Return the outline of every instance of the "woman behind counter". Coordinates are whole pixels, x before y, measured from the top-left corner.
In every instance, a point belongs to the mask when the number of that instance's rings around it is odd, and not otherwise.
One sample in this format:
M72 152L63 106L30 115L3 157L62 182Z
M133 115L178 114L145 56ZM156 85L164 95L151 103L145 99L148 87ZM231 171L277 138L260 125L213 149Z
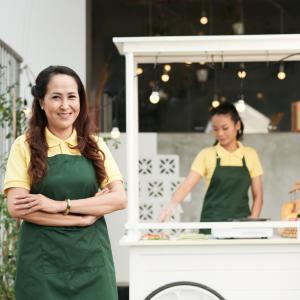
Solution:
M226 102L210 110L210 119L214 135L216 139L216 144L212 147L205 148L199 152L192 164L190 172L183 182L173 194L170 202L162 211L160 217L160 221L167 221L176 209L178 204L187 196L198 183L202 177L205 177L206 192L200 219L205 222L224 221L231 219L250 217L255 218L259 217L262 207L263 202L262 183L262 177L263 171L256 151L252 148L244 146L239 140L242 138L244 126L238 113L234 105ZM253 203L250 211L249 205L248 192L250 185L252 190Z
M32 87L33 100L32 113L27 133L17 138L11 149L7 165L4 188L8 201L8 208L12 217L23 220L19 235L15 292L16 300L30 300L34 299L55 300L71 299L75 300L90 299L117 300L117 295L114 268L109 239L104 215L126 207L126 196L122 182L122 177L112 156L102 139L92 135L85 91L81 80L73 70L63 66L51 66L41 71L36 80L36 85ZM100 186L103 192L97 192Z

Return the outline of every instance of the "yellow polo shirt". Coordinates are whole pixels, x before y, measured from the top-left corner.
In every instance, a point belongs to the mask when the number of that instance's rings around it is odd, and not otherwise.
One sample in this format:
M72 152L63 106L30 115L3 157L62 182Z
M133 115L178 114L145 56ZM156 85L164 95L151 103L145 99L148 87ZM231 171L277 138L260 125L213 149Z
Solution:
M26 139L25 135L22 135L16 139L11 148L7 164L4 182L4 194L8 188L15 187L21 187L30 190L30 182L28 174L28 171L30 159L30 149ZM75 130L73 130L72 134L67 140L62 140L54 135L46 128L45 133L48 146L48 158L58 154L77 155L81 155L78 149L72 149L68 146L77 146L77 134ZM114 181L119 180L124 181L117 165L108 148L102 138L95 136L99 149L101 149L105 155L105 159L104 164L107 175L107 177L100 185L102 188Z
M242 166L243 164L242 160L245 156L245 161L251 178L262 175L263 174L263 170L256 150L250 147L245 147L242 143L238 142L238 148L233 152L229 152L219 144L215 146L206 148L200 151L192 163L191 170L196 172L205 178L205 183L206 189L208 188L216 166L216 153L220 158L220 162L221 166Z

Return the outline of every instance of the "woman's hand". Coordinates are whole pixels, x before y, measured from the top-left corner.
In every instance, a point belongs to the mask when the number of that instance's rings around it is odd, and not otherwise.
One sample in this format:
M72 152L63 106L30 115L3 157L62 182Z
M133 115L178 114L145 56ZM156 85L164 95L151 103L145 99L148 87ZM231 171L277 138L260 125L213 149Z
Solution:
M165 205L160 213L160 222L165 222L170 220L170 219L174 214L176 210L177 206L178 205L172 202Z
M16 196L15 200L13 203L15 210L20 212L23 215L29 214L38 211L43 211L49 213L56 213L63 212L66 208L66 202L64 201L59 201L53 200L41 194L24 194L26 195Z

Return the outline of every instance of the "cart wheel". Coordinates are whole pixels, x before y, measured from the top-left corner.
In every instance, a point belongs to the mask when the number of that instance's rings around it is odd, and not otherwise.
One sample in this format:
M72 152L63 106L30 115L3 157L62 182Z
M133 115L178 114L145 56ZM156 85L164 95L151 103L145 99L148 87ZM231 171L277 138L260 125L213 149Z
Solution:
M145 300L203 300L226 300L221 295L212 289L206 286L199 283L183 281L181 282L176 282L165 285L157 289L145 298Z

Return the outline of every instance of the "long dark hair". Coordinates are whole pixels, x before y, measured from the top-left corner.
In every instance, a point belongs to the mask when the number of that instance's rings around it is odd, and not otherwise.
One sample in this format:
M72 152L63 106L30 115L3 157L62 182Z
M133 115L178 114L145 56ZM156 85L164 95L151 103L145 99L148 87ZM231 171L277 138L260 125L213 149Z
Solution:
M34 98L32 106L32 114L29 123L29 127L26 133L26 139L29 145L31 153L29 169L28 171L31 183L34 184L38 182L46 175L47 169L47 157L48 147L45 136L45 128L47 125L47 118L45 112L41 108L40 102L43 102L47 89L48 84L53 76L60 74L71 76L76 81L80 100L80 111L78 116L73 125L77 132L77 139L78 145L74 148L79 150L81 154L92 161L99 182L101 182L107 177L104 164L105 155L99 148L94 138L92 137L93 131L90 118L88 112L87 98L83 84L76 72L69 68L64 66L50 66L40 72L36 79L35 85L32 87L31 91Z
M228 102L223 102L218 106L210 110L209 118L211 121L211 118L215 115L230 115L231 118L235 125L236 124L237 124L239 121L241 126L240 130L237 131L236 139L238 140L242 140L243 136L244 129L244 125L238 112L233 104Z

